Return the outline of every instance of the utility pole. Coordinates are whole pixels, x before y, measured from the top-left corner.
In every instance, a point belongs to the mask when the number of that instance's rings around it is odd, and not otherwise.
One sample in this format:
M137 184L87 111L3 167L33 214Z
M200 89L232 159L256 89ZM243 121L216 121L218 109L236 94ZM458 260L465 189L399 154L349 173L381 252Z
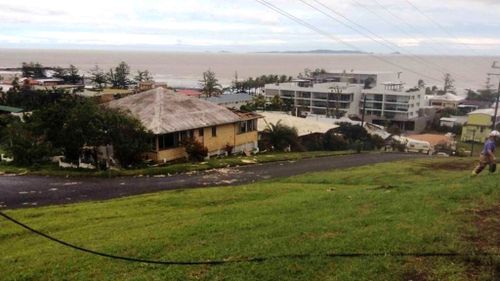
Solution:
M365 93L363 100L363 104L362 119L361 126L364 127L365 114L366 108L366 104L367 96Z
M476 131L474 128L472 131L473 134L471 144L471 151L470 155L472 158L474 150L475 136Z
M492 130L495 130L496 128L496 122L498 114L498 110L500 98L500 80L498 88L496 101L495 110L494 116L492 122ZM500 69L500 66L497 66L498 61L494 61L492 67L494 69ZM492 76L499 76L500 78L500 74L496 73L490 73L487 75Z

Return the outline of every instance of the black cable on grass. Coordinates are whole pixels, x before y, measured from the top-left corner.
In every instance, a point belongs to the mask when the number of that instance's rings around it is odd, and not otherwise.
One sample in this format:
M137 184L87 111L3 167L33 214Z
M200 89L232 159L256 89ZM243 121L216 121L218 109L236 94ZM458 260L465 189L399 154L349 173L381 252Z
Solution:
M298 254L282 255L266 257L251 257L236 259L208 260L202 261L179 261L157 260L152 260L130 257L120 256L96 251L74 245L51 236L35 229L13 218L0 211L0 216L13 223L35 234L57 243L75 250L90 254L112 259L132 262L161 265L176 265L180 266L203 265L220 265L232 263L264 262L277 259L302 259L316 257L339 258L365 258L373 257L377 258L390 257L444 257L453 258L457 257L461 258L480 257L499 257L500 253L476 253L466 254L453 252L445 253L409 253L399 252L377 253L338 253L316 254Z

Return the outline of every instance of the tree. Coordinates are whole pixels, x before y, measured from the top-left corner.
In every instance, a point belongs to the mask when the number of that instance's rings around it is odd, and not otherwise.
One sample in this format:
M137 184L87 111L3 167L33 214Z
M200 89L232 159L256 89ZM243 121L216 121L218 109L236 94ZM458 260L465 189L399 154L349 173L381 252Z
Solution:
M294 101L291 99L283 99L283 111L287 112L291 112L293 110L294 106Z
M483 101L488 102L494 102L496 99L496 93L495 93L491 90L487 90L487 89L475 91L468 89L467 92L467 100Z
M140 121L128 113L115 109L101 109L100 109L103 115L104 131L106 135L104 144L112 144L115 158L116 158L124 168L141 162L143 153L150 149L150 141L154 136L146 130Z
M8 123L2 131L2 143L9 154L13 156L15 164L22 165L31 165L42 162L48 156L51 149L49 144L44 141L43 135L38 135L32 131L30 123L24 123L17 118Z
M268 148L277 151L284 151L290 147L297 145L299 143L298 138L298 133L296 127L291 127L281 123L281 120L274 124L270 123L266 128L263 135L263 140Z
M260 95L254 96L252 101L254 105L255 108L260 110L264 110L266 109L267 99L264 95L258 94Z
M111 84L113 88L123 89L127 89L131 83L130 79L128 77L130 74L130 68L127 63L126 63L122 61L114 70L110 69L107 75L107 79L110 84Z
M67 78L68 73L67 69L63 68L59 66L58 66L54 68L52 77L61 79L66 80Z
M339 118L342 117L343 113L341 112L339 108L340 104L340 97L343 91L341 87L337 86L330 88L332 92L335 96L335 111L334 116L335 118ZM328 93L327 96L327 116L330 116L329 110L330 111L329 107L330 101L330 93Z
M418 82L417 87L420 89L424 89L426 85L423 79L419 79Z
M67 77L65 77L65 82L68 82L72 84L78 84L82 82L82 76L79 75L79 71L77 67L73 65L70 65L69 68Z
M367 132L364 128L359 125L354 125L347 123L340 123L339 128L335 129L335 132L339 133L344 136L345 139L350 143L352 143L357 140L366 140L368 136Z
M134 78L134 80L137 84L138 83L146 81L150 81L154 79L148 70L144 70L144 71L139 70L138 69L137 74Z
M316 68L315 70L310 73L312 77L313 77L317 76L321 74L325 74L327 73L325 69L321 68Z
M283 105L284 105L283 101L279 95L276 95L271 99L270 110L279 111L281 111L283 109Z
M453 92L454 94L455 88L454 84L455 82L455 81L449 73L446 73L444 76L443 81L444 79L444 87L443 89L444 93L451 92Z
M209 69L205 72L203 74L203 79L204 80L200 81L203 88L202 91L207 97L217 96L221 94L222 93L221 86L218 82L218 80L216 77L214 72Z
M76 96L68 96L63 99L33 112L32 116L26 122L30 127L30 132L38 136L43 136L44 143L62 152L68 161L75 162L79 159L83 146L96 147L104 145L113 145L115 158L125 167L141 162L142 153L148 151L151 136L137 119L125 112L116 109L104 108L93 101Z
M364 82L364 89L369 89L373 88L375 83L376 83L376 80L372 77L368 77Z
M105 87L108 80L106 74L100 69L98 65L97 65L92 69L90 71L90 80L95 87L99 89L103 89Z
M37 78L46 78L45 70L43 66L39 63L30 62L30 63L23 62L21 70L22 70L22 77Z

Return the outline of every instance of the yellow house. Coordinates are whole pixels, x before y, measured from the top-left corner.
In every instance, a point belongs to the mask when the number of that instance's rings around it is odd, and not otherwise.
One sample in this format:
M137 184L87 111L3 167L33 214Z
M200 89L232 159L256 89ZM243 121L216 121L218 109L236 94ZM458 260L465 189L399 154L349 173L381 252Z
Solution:
M111 108L117 108L129 111L133 115L140 120L143 125L155 135L152 151L147 153L147 157L156 162L166 162L187 157L185 149L181 144L183 140L194 138L208 148L209 156L217 155L225 153L228 146L233 147L232 152L237 153L246 151L250 152L258 148L257 122L260 116L253 113L245 113L231 110L204 100L185 96L163 88L156 88L144 92L113 101L108 104Z
M494 114L494 109L480 109L472 112L468 114L468 118L467 122L464 126L462 132L461 141L468 141L483 142L488 136L491 130ZM494 125L498 125L500 122L500 116L497 116L497 119Z

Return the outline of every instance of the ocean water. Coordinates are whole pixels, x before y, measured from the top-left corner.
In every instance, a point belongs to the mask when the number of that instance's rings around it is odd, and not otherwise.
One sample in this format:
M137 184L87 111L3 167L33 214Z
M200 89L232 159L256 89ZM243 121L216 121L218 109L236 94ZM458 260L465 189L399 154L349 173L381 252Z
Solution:
M67 66L74 63L84 74L97 65L105 71L123 61L127 62L131 67L133 72L146 69L152 72L157 81L165 82L174 87L198 87L203 72L209 69L214 71L221 84L229 85L237 73L239 80L264 74L283 74L295 76L306 68L312 69L323 68L327 70L386 71L402 72L401 80L410 86L414 86L421 77L428 86L437 85L442 86L443 72L450 72L459 91L469 88L475 89L485 87L487 72L492 72L491 65L494 60L500 60L499 57L453 56L422 56L418 58L399 55L380 55L381 59L368 55L307 54L215 53L194 53L146 51L111 51L89 50L56 50L0 49L0 67L13 67L20 66L22 62L38 62L48 66ZM413 73L404 69L400 69L393 63L418 73ZM493 78L492 83L497 85L497 78ZM433 80L423 76L430 76Z

